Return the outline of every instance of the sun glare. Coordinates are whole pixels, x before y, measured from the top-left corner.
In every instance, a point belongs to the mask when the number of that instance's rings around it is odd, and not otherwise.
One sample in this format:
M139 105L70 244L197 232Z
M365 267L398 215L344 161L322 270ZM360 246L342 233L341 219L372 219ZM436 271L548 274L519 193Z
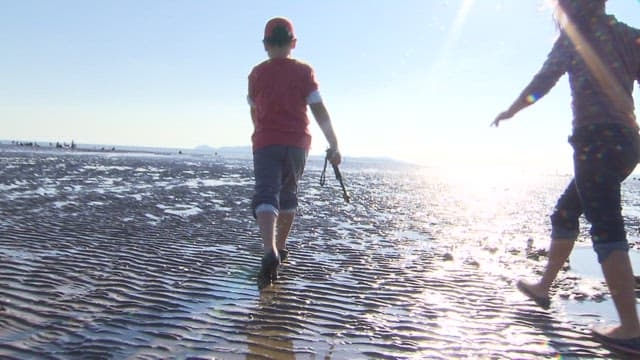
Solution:
M459 8L444 42L443 46L431 70L431 74L439 74L443 66L447 63L451 50L458 41L467 18L476 0L464 0ZM429 77L433 79L433 76Z

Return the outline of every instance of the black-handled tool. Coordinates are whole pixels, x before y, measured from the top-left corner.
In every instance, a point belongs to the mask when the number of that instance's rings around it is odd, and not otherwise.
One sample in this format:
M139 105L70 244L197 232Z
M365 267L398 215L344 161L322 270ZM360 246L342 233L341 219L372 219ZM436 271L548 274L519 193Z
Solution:
M346 203L350 203L350 196L344 184L343 178L338 166L332 163L332 165L336 179L338 180L342 189L343 194L343 198ZM326 172L327 164L329 161L329 155L330 149L327 149L326 153L323 171L322 170L320 181L320 185L323 186L326 184Z

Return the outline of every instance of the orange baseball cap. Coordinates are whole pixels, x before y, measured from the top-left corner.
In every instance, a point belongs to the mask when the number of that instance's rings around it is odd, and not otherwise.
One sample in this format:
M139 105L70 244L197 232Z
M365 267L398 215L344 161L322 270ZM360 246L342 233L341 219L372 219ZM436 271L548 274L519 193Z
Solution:
M293 25L292 25L291 21L283 17L277 17L269 20L265 27L264 39L271 37L275 28L279 26L283 27L291 34L291 38L295 38Z

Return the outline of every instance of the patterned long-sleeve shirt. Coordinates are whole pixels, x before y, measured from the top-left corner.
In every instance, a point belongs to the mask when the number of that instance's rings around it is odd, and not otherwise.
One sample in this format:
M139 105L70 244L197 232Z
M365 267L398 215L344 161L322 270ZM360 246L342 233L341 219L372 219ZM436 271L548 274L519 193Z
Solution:
M520 96L531 103L536 101L549 92L563 74L568 73L572 96L573 124L573 129L596 123L619 123L638 129L634 113L634 105L632 96L634 81L640 82L640 31L616 20L614 16L602 16L592 22L589 35L565 27L553 47L540 71L536 75Z

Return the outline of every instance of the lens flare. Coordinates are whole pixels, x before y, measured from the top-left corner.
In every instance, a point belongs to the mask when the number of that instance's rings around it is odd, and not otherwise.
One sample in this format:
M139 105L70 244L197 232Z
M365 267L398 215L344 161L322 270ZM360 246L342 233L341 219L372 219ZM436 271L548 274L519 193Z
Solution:
M531 94L526 97L526 101L530 104L532 104L536 102L539 98L539 96L535 94Z
M436 88L436 84L432 80L439 74L440 74L448 62L451 51L458 41L461 35L465 23L476 1L477 0L464 0L460 6L453 21L452 25L443 44L443 47L439 53L437 58L430 69L431 77L429 75L430 87Z
M606 95L619 112L626 114L633 118L634 101L630 94L628 94L620 83L611 73L608 67L594 49L584 37L577 25L573 23L560 6L557 7L560 15L559 22L584 60L593 76L598 82Z

